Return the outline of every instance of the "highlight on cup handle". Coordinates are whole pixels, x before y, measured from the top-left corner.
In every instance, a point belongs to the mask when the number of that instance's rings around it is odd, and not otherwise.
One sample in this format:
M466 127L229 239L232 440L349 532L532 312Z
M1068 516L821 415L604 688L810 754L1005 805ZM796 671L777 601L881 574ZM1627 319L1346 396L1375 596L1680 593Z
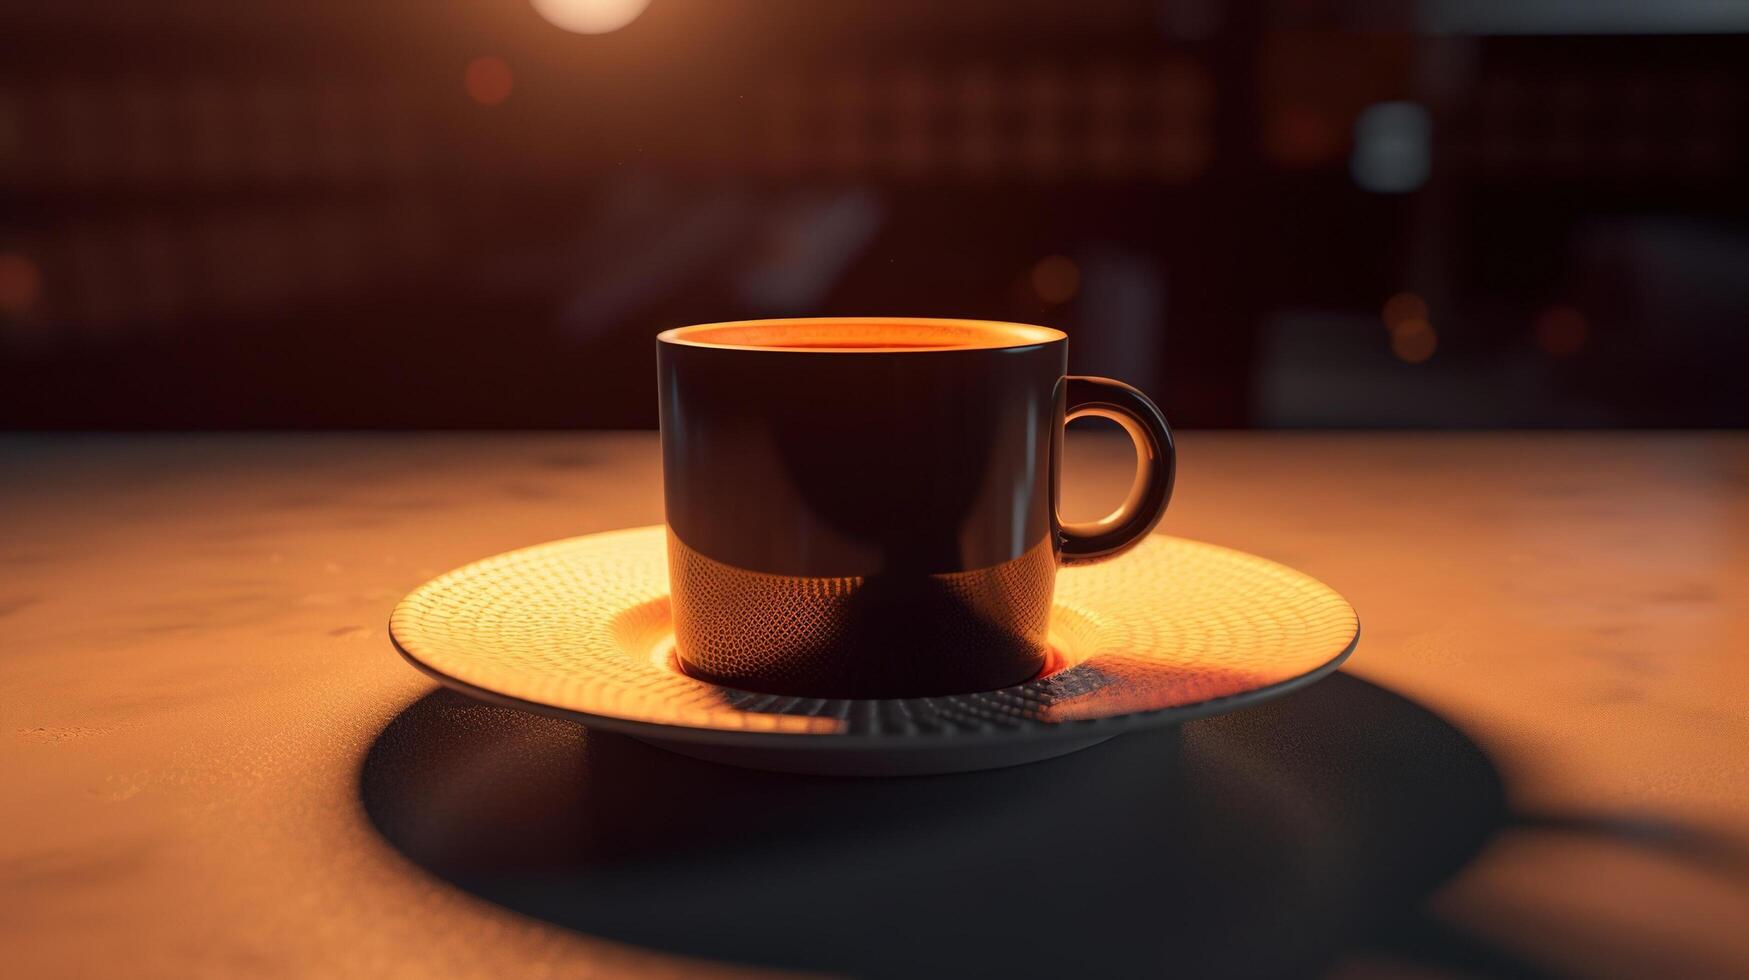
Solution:
M1057 522L1061 545L1061 560L1064 565L1084 564L1116 556L1140 542L1160 522L1171 496L1175 474L1175 452L1171 432L1161 410L1140 390L1113 379L1085 376L1067 376L1065 422L1090 415L1117 421L1129 435L1137 452L1138 461L1132 486L1124 502L1107 516L1090 522Z

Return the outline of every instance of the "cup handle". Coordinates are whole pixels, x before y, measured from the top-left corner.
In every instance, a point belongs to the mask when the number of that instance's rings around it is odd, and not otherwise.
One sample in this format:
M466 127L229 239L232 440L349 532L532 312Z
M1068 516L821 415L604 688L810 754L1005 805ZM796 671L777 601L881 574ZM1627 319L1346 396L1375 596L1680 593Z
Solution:
M1091 522L1058 522L1063 565L1090 563L1112 557L1134 546L1158 524L1171 498L1175 474L1175 451L1171 432L1161 410L1140 390L1112 379L1084 376L1067 376L1065 422L1090 415L1111 419L1125 428L1135 446L1138 459L1134 480L1125 502L1105 517Z

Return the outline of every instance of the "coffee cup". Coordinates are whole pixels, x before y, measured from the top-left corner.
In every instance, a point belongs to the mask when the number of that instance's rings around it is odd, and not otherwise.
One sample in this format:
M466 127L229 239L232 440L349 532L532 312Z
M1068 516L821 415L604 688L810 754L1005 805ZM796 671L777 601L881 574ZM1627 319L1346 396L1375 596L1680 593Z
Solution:
M990 690L1027 681L1046 665L1055 577L1060 566L1109 558L1136 544L1158 524L1170 498L1174 473L1173 437L1159 409L1144 394L1116 380L1067 375L1067 335L1049 327L986 321L914 318L812 318L707 324L667 330L658 337L660 421L672 613L680 668L701 680L744 690L797 697L907 698ZM1103 520L1074 524L1058 518L1057 499L1065 422L1089 414L1118 421L1135 443L1140 463L1127 500Z

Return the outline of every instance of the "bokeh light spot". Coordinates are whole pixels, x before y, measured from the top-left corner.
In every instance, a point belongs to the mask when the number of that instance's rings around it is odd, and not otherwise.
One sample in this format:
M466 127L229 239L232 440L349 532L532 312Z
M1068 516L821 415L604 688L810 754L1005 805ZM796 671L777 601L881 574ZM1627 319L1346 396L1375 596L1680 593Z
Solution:
M509 66L503 59L493 56L481 56L468 63L464 76L464 87L470 98L480 105L495 106L505 101L513 89L513 75Z
M605 34L625 27L642 14L651 0L532 0L533 8L548 22L566 31L585 34Z
M1412 364L1422 363L1431 358L1437 347L1437 333L1427 320L1416 318L1405 320L1393 326L1390 331L1390 342L1392 351L1399 359Z
M1413 102L1396 101L1375 104L1362 111L1356 119L1350 169L1355 182L1363 189L1378 193L1406 193L1420 188L1430 176L1432 118L1425 108Z
M1030 281L1035 294L1046 303L1055 304L1065 303L1077 294L1080 284L1080 273L1077 264L1070 258L1060 255L1051 255L1039 260L1033 267L1030 274Z
M1412 292L1400 292L1387 299L1382 308L1381 315L1386 327L1391 328L1410 320L1427 320L1429 311L1425 301L1418 295Z
M1557 306L1545 311L1536 321L1534 331L1536 343L1543 352L1552 357L1570 357L1579 353L1587 343L1589 336L1589 327L1583 315L1571 307Z
M35 305L40 295L41 277L37 264L30 258L21 253L0 253L0 313L16 316L26 313Z

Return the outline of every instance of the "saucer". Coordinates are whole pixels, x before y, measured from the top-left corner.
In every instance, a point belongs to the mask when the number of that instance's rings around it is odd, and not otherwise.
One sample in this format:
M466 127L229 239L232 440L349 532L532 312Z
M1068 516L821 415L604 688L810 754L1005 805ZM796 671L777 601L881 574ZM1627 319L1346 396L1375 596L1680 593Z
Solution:
M1035 679L997 690L927 698L856 700L780 696L726 688L688 677L676 662L669 605L664 527L658 525L559 540L487 558L442 575L407 595L390 616L391 641L409 662L445 685L486 701L574 720L595 729L620 732L677 753L722 763L782 771L847 775L906 775L996 768L1063 755L1127 732L1228 712L1285 694L1333 672L1358 641L1358 618L1343 596L1313 578L1254 554L1156 534L1117 559L1060 570L1053 609L1050 660Z

